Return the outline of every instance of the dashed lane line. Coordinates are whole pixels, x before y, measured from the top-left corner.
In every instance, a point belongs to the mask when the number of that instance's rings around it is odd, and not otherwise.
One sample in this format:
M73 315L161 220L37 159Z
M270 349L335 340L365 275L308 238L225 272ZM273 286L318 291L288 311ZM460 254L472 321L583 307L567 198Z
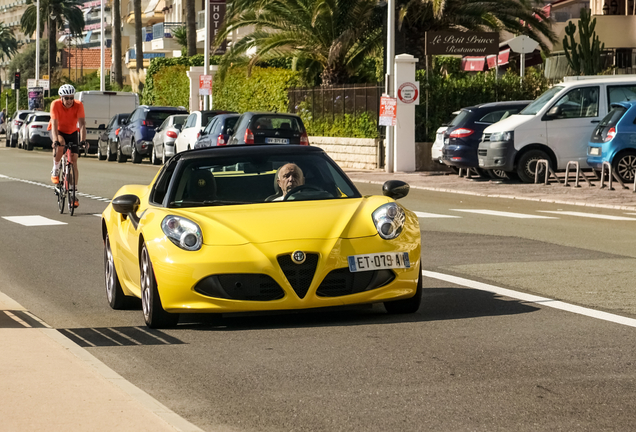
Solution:
M47 188L53 190L55 186L38 182L8 176L0 174L0 178L8 180L16 181L24 183L38 186ZM97 196L80 192L75 193L77 196L91 199L103 202L110 203L111 199Z
M452 211L465 212L479 214L489 215L494 216L514 218L527 219L559 219L555 217L536 215L516 213L508 212L496 211L484 209L449 209Z
M621 221L636 221L636 218L627 217L621 216L616 216L600 214L587 213L583 212L563 211L551 211L539 210L539 212L563 215L592 218Z

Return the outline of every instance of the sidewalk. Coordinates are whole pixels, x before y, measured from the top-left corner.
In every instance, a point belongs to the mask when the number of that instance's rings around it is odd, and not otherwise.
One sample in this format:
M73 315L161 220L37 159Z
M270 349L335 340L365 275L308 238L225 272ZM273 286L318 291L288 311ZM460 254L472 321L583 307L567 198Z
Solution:
M27 325L39 323L24 308L0 292L0 428L3 432L44 431L84 432L141 431L202 431L199 428L186 421L114 372L84 349L76 345L57 331L40 322L40 329Z

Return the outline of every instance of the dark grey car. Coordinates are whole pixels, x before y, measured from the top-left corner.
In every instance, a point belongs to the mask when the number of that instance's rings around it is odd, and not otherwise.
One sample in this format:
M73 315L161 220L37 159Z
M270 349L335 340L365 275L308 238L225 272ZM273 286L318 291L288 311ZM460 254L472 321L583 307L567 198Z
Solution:
M117 146L117 137L124 120L128 118L129 113L122 113L114 115L103 131L102 130L98 136L97 149L97 154L98 160L105 160L112 161L116 160Z
M246 144L286 144L309 145L308 137L302 120L298 115L283 113L259 112L245 112L240 117L237 122L233 135L229 138L229 145Z

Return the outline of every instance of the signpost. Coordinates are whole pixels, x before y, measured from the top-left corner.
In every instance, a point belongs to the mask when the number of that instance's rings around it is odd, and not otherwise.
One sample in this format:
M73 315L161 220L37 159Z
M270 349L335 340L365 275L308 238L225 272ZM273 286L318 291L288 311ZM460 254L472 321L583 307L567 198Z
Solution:
M525 66L525 55L533 52L538 47L539 43L527 36L523 35L514 38L507 43L512 51L520 54L520 76L523 81Z
M397 112L397 99L391 97L384 93L381 97L380 106L379 125L384 126L396 126Z
M37 84L35 79L28 79L27 82L27 88L30 88L39 86L43 87L44 90L50 90L49 85L49 80L47 79L41 79L37 80Z

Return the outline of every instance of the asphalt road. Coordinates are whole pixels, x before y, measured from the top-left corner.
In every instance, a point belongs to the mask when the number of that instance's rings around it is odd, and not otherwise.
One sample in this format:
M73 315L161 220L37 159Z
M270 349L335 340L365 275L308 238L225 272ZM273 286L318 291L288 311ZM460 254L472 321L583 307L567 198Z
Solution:
M0 289L53 327L74 339L115 371L194 424L208 431L625 431L636 429L635 327L554 308L550 301L527 301L426 277L423 305L418 313L408 316L388 316L380 306L285 314L236 315L215 322L196 315L173 330L144 332L141 310L112 311L106 303L103 279L103 248L99 215L121 184L150 182L158 167L97 161L94 157L80 159L80 207L74 217L59 214L49 180L50 163L49 153L0 148L0 158ZM414 190L401 202L421 214L424 269L599 310L636 319L633 283L636 251L636 216L619 210L585 209L567 206ZM37 214L65 224L27 227L4 218ZM125 335L136 343L116 346L102 335ZM379 193L379 185L359 184L362 193ZM589 214L622 218L626 220L591 218ZM562 211L588 213L587 217Z

